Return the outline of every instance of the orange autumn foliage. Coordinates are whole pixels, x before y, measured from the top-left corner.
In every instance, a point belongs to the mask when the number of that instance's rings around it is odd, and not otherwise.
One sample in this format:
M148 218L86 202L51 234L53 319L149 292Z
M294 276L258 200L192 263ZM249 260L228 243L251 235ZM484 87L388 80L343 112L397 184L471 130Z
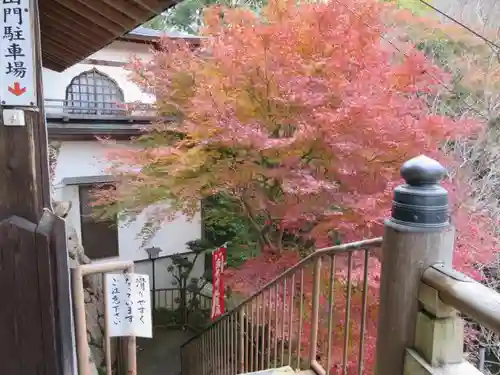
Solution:
M284 234L293 233L313 239L317 247L329 244L331 231L341 233L344 241L380 234L382 218L387 216L394 187L399 183L399 168L404 161L421 153L446 161L438 150L440 143L450 137L469 134L479 125L473 121L457 120L431 113L426 98L434 94L449 77L406 41L402 55L382 41L381 35L393 32L384 21L397 10L373 0L339 0L317 3L296 3L285 0L271 0L259 17L245 9L208 8L205 14L205 38L199 50L194 50L184 42L164 39L150 62L135 60L131 67L132 77L143 90L156 96L156 110L161 117L134 146L117 149L110 157L112 173L122 178L116 190L101 192L95 205L126 214L134 214L153 204L169 201L149 211L158 227L179 212L192 216L198 211L200 200L218 193L230 198L259 234L265 251L261 257L226 275L226 281L238 292L249 294L278 273L276 262L280 260L285 268L297 260L296 255L281 255ZM371 259L369 314L376 314L379 264ZM371 319L366 333L367 363L373 363L375 319ZM354 298L353 321L338 323L358 325L359 299ZM462 217L460 224L471 236L470 222ZM355 372L355 363L349 363L350 374ZM371 373L371 366L367 365L364 373ZM310 288L303 292L310 299ZM339 302L339 311L346 306Z

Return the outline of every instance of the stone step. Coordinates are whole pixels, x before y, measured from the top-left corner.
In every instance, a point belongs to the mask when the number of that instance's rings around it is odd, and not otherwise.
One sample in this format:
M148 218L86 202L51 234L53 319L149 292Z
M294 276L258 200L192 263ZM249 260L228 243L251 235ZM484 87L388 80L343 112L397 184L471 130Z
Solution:
M278 368L264 370L256 372L247 373L241 375L296 375L292 368L288 366L284 367Z
M265 370L243 374L240 375L317 375L311 370L305 370L297 372L294 372L292 368L288 366L284 367Z

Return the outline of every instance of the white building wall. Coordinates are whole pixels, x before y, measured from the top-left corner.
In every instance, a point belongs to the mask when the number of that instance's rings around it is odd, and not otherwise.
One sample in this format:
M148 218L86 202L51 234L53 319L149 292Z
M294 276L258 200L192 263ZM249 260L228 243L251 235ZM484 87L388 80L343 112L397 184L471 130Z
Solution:
M96 140L79 142L69 141L62 142L59 153L53 178L55 199L71 201L72 207L66 220L74 226L81 240L80 207L78 185L62 185L62 179L69 177L97 176L105 174L107 165L105 155L105 147ZM72 79L81 73L92 69L96 69L113 79L123 91L125 102L134 102L153 103L154 97L145 94L133 83L128 78L129 73L122 67L117 66L82 64L77 64L60 73L44 68L43 73L43 87L45 99L61 100L59 110L63 112L62 101L65 100L66 90ZM176 253L183 253L187 251L186 242L197 239L201 237L201 218L199 214L192 221L188 221L186 217L180 216L175 220L164 225L152 239L148 246L156 246L162 249L161 257L172 255ZM119 260L131 260L136 262L136 272L148 274L152 280L152 267L140 240L136 238L142 226L140 219L128 226L120 225L118 230ZM150 47L144 44L116 41L103 49L91 55L88 59L128 63L133 55L145 60L150 58ZM156 289L174 288L172 274L166 270L172 261L168 258L161 258L156 261L155 284ZM191 277L202 277L204 270L204 256L200 256L191 273ZM173 307L167 298L161 298L168 293L158 292L157 307ZM55 113L57 106L52 106L50 112ZM73 367L76 368L76 348ZM100 261L107 261L116 259L111 258Z
M62 179L70 177L99 176L107 174L106 148L112 146L105 146L96 140L94 141L65 141L61 143L53 179L55 200L72 201L72 208L67 219L73 225L81 239L80 205L78 187L74 185L62 185ZM123 92L125 102L133 102L138 101L151 104L155 98L144 93L133 83L129 79L129 72L122 67L117 66L82 64L77 64L60 73L44 68L43 72L44 94L45 99L65 100L66 90L72 79L81 73L92 69L96 69L116 81ZM159 230L146 247L156 246L162 249L160 257L187 252L186 242L197 239L201 237L201 219L199 214L191 221L181 215L173 221L165 224L163 228ZM136 268L137 272L151 274L151 264L141 242L137 237L144 223L143 219L139 218L130 224L121 224L118 229L119 259L137 262ZM105 48L92 55L87 59L99 60L110 62L128 63L133 56L146 60L150 59L150 46L143 44L129 42L115 41ZM167 268L170 264L170 259L158 259L156 266L156 288L172 288L172 278ZM204 257L200 257L191 275L198 277L203 275ZM55 107L48 107L47 112L56 113ZM120 142L117 147L124 146L127 142ZM62 102L60 102L60 111L63 111ZM116 258L100 260L108 261Z
M109 165L106 161L106 150L112 147L122 147L126 145L124 141L115 146L105 145L97 141L66 141L61 143L54 176L54 191L55 199L59 199L71 201L72 205L68 218L81 238L80 209L78 186L74 185L66 185L62 183L63 179L71 177L98 176L106 175L106 169ZM186 242L197 239L201 237L201 218L198 213L191 222L187 217L180 215L173 221L165 224L154 236L146 246L149 247L153 246L163 249L159 256L166 256L187 251ZM120 225L118 229L120 260L140 261L148 258L141 241L137 236L144 224L144 219L140 217L131 223Z
M124 93L125 102L132 102L139 101L145 103L153 103L153 98L149 95L145 94L133 83L128 78L128 71L122 67L99 65L82 64L81 63L73 66L60 73L44 68L43 73L44 95L45 99L52 99L65 100L66 88L70 83L73 78L81 73L95 68L97 70L115 80ZM146 60L150 59L150 47L147 45L135 43L117 41L112 43L107 47L90 56L89 59L101 60L111 62L116 62L127 63L131 60L132 56L136 56L142 59ZM52 108L50 112L55 112Z

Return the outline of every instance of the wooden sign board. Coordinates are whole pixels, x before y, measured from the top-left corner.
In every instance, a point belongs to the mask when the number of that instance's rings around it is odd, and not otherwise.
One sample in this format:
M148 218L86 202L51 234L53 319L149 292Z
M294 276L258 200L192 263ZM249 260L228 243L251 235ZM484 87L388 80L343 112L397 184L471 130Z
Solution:
M30 0L2 0L0 3L1 7L0 28L0 46L1 52L0 61L0 96L1 104L7 106L37 106L37 95L35 53L35 46L33 14L32 4Z

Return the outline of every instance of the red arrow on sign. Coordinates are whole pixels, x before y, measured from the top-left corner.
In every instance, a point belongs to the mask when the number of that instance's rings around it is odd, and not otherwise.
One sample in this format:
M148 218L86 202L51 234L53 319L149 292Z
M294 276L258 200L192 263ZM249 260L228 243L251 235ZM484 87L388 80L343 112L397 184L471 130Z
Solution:
M19 82L15 82L13 85L13 87L11 86L8 87L9 92L17 96L19 96L25 93L26 91L26 87L22 88L20 86Z

